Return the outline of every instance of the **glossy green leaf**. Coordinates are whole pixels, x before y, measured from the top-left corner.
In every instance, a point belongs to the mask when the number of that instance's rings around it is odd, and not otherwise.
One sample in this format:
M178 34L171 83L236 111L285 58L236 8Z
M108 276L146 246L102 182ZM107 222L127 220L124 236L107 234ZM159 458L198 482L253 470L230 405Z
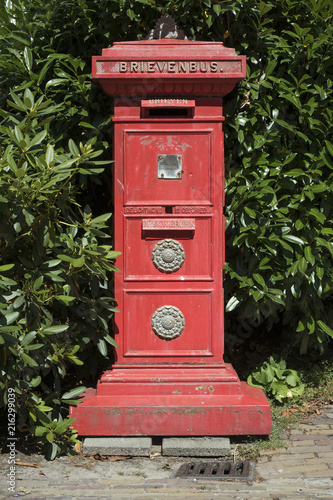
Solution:
M70 419L66 419L58 424L55 428L55 433L57 434L61 434L63 433L74 423L75 419L76 418L72 418Z
M304 253L305 257L310 264L313 265L315 264L315 258L313 254L310 246L306 246L304 249Z
M99 351L103 356L107 356L107 347L106 343L103 339L99 339L97 343L97 347Z
M38 426L34 428L34 434L39 437L44 435L48 433L49 431L50 430L46 427Z
M25 363L26 364L31 367L35 367L39 365L38 364L35 360L25 353L26 352L21 351L20 354L20 356Z
M0 268L0 273L3 272L7 271L11 269L13 269L14 265L15 264L8 264L4 265L1 265Z
M49 166L54 159L55 155L53 146L52 145L48 145L46 152L45 159L48 166Z
M41 276L35 280L33 286L34 290L38 290L42 286L44 279L44 278L45 277Z
M32 67L33 63L33 58L31 49L29 47L25 47L24 50L24 56L25 64L29 72L31 72Z
M229 312L236 308L239 303L239 300L235 297L231 297L226 305L226 312Z
M47 89L51 87L62 85L66 83L67 81L67 79L60 78L56 78L48 81L45 86L45 89Z
M33 332L30 332L26 335L24 337L22 341L21 342L21 346L26 346L32 342L35 338L37 334L37 332L35 331L31 331Z
M244 211L252 218L255 218L256 216L256 212L248 207L244 207Z
M298 237L291 235L287 234L289 235L285 235L281 236L284 237L282 238L292 243L298 244L300 245L304 245L304 243L302 239Z
M328 335L333 338L333 330L325 323L321 320L318 320L317 323L320 328Z
M85 262L85 258L83 254L82 256L76 259L73 259L72 261L72 265L76 268L82 267L83 266Z
M322 224L326 223L325 222L325 215L317 209L316 208L312 208L309 210L309 214L313 216Z
M62 399L65 400L78 397L79 396L86 390L86 387L80 386L81 387L77 387L69 391L62 395Z
M54 297L56 298L55 299L60 301L66 304L68 304L75 300L75 297L73 296L58 295Z
M72 139L70 139L68 144L69 148L69 149L73 155L77 156L79 155L79 151L75 143Z
M56 334L61 333L67 330L70 327L67 325L59 325L57 326L53 326L47 327L42 329L42 332L46 334Z
M5 314L5 318L7 326L8 325L10 325L17 320L20 315L20 312L9 312Z
M325 143L328 150L331 155L333 156L333 144L327 140L325 140Z
M265 286L265 281L263 277L259 274L257 273L255 273L252 275L256 282L260 284L261 286Z
M300 257L302 258L298 261L298 269L302 274L306 274L305 273L307 269L307 262L305 258L304 257Z
M47 134L47 131L45 130L43 131L38 133L34 136L30 142L30 148L33 146L40 144L45 138Z

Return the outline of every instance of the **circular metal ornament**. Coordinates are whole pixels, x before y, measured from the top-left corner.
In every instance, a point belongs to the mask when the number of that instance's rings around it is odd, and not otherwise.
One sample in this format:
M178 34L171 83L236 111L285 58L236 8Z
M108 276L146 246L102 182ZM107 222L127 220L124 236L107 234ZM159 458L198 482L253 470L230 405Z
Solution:
M152 253L152 260L156 268L160 271L167 273L171 273L176 271L181 268L184 262L185 258L185 252L183 247L178 241L171 239L165 239L158 242L154 247Z
M162 338L166 340L171 340L181 335L185 327L185 319L181 311L177 307L171 306L162 306L155 311L152 318L152 328L155 334Z

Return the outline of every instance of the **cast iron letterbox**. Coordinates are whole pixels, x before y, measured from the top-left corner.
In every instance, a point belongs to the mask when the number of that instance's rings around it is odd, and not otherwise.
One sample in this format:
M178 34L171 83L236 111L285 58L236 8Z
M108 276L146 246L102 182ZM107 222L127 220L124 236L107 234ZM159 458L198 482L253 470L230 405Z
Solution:
M81 435L127 436L140 435L211 435L268 434L271 430L270 407L261 390L240 382L232 366L223 362L224 331L222 271L224 260L223 206L224 202L223 167L222 96L229 92L245 74L246 57L235 55L235 51L220 43L164 39L117 43L93 59L93 77L98 80L107 94L114 96L114 153L115 249L123 253L116 263L122 272L115 274L115 297L121 312L115 315L115 338L119 345L114 366L103 374L94 395L90 393L78 407L71 409L71 415L76 417L75 427Z

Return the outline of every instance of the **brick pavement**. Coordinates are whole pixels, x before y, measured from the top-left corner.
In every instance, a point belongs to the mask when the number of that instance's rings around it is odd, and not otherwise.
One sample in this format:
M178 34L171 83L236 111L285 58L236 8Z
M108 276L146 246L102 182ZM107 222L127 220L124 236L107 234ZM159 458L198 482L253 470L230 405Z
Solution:
M32 500L56 499L67 500L81 499L144 500L191 500L195 499L210 500L294 500L333 499L333 406L326 406L320 415L313 417L291 430L284 448L262 452L257 464L254 481L250 483L228 480L209 480L169 479L171 469L190 459L173 459L169 457L143 458L136 458L120 462L98 462L86 457L62 457L53 462L47 462L36 454L24 460L39 463L39 468L17 467L16 495ZM11 497L7 496L6 472L7 460L4 454L1 459L0 500Z

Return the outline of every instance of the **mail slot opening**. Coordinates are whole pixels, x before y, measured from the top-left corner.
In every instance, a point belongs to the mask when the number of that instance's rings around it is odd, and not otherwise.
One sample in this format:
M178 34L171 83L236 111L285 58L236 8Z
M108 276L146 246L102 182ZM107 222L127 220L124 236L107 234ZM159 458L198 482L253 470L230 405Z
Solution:
M148 116L151 117L188 117L192 116L192 108L177 108L175 107L171 108L165 107L167 108L149 108L148 111Z
M175 98L161 99L145 99L141 101L141 111L142 117L153 118L187 118L191 118L194 116L195 104L195 100Z

